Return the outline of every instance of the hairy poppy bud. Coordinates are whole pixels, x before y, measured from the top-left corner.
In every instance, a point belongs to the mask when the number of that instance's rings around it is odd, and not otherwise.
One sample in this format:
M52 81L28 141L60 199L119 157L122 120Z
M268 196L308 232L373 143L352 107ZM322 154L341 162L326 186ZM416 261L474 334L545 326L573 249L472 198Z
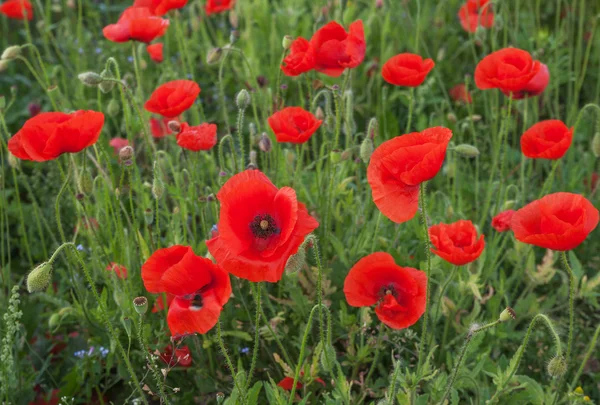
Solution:
M506 307L502 312L499 317L500 322L507 322L507 321L516 319L516 314L514 310L510 307Z
M1 59L7 61L5 60L10 60L20 56L21 52L21 47L19 46L10 46L5 49L0 58Z
M447 116L448 121L453 122L451 123L455 123L457 122L457 118L455 114L451 113L448 113Z
M316 108L315 114L315 118L318 120L324 120L325 116L323 109L320 106Z
M330 153L330 159L331 163L336 164L337 164L342 160L341 153L338 151L333 151L331 152Z
M8 61L2 60L0 60L0 72L1 72L7 69L8 67Z
M164 182L159 178L155 176L153 181L152 188L152 192L153 196L156 200L161 199L164 193L165 189Z
M214 64L218 63L221 59L223 54L223 49L219 47L218 48L214 48L209 51L207 55L207 64Z
M246 89L242 89L237 95L236 100L236 104L239 109L244 110L249 106L251 102L251 98L247 90Z
M361 159L364 163L368 163L372 154L374 150L373 140L368 136L367 135L361 144L360 149L360 155Z
M503 206L503 211L510 210L514 208L516 204L516 201L514 200L506 200Z
M96 87L105 80L98 74L94 72L85 72L78 75L79 80L85 85L89 87Z
M550 376L557 378L565 374L567 370L567 364L565 360L561 355L557 355L548 363L547 370Z
M88 170L83 170L85 171L82 171L78 179L78 183L77 183L79 191L84 194L88 195L92 193L93 189L93 180L91 175Z
M125 146L119 150L119 157L121 161L126 161L132 158L134 154L134 148L128 145L126 146Z
M283 38L282 43L283 49L286 50L290 49L291 46L294 40L290 35L285 35Z
M328 132L333 133L335 129L335 118L332 114L328 114L325 119L324 121L324 125Z
M26 283L28 292L32 293L37 292L43 291L47 288L50 283L52 279L52 264L49 262L44 262L31 271L27 277Z
M454 148L454 151L463 157L472 158L479 156L480 153L478 149L474 146L467 144L460 144Z
M115 79L110 71L106 69L102 71L100 75L103 80L102 82L98 84L98 86L103 93L109 93L114 87L116 83L111 80ZM104 80L106 79L110 79L110 80Z
M592 142L592 151L594 155L596 158L600 158L600 132L596 132L594 136Z
M174 120L170 121L169 121L167 125L169 130L172 132L177 133L179 133L181 130L181 125L178 121Z
M482 119L481 115L473 115L470 117L473 122L477 122L481 120Z
M20 160L16 158L13 154L9 152L8 155L8 163L10 167L14 169L18 169L20 165Z
M123 318L122 321L122 323L127 334L130 338L132 335L132 320L129 318Z
M270 139L267 135L266 133L262 133L262 135L259 141L258 145L260 150L264 152L270 152L272 148L272 143Z
M255 150L251 150L249 154L249 158L250 164L254 166L254 168L257 168L257 154Z
M296 254L290 256L285 266L285 270L286 274L293 274L297 272L302 269L306 262L306 250L304 246L300 246Z
M321 353L320 357L320 361L322 369L326 372L328 372L332 370L335 364L336 356L335 350L331 344L326 343Z
M135 310L138 314L143 315L147 312L148 306L148 301L146 297L142 296L134 298L133 302Z

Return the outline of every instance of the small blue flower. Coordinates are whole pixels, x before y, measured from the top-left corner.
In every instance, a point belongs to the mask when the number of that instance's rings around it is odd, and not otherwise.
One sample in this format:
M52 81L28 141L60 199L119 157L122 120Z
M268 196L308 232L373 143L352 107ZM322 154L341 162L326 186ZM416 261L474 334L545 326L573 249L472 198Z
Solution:
M240 349L240 352L244 354L250 353L248 352L250 351L249 347L244 347Z
M103 50L99 47L96 47L95 50L96 54L100 54L102 51Z
M133 61L134 61L132 56L128 56L127 60L131 63L133 63Z
M85 247L81 244L80 244L75 248L79 251L85 251Z

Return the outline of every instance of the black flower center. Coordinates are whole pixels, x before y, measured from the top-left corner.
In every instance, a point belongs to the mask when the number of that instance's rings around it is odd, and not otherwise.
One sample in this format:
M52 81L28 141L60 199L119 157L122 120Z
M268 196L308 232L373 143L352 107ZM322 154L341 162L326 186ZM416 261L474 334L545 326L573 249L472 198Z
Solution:
M197 311L203 308L203 300L202 295L197 293L192 298L190 304L190 310Z
M254 216L253 220L250 224L250 228L254 236L261 239L266 239L274 234L278 234L279 230L276 225L275 220L268 214Z

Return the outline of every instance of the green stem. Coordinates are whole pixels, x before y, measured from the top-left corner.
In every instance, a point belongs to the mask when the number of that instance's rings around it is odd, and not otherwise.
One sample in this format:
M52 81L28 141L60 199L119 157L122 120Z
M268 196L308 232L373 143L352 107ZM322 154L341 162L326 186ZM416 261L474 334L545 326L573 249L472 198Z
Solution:
M241 388L239 387L234 366L228 353L223 341L220 320L217 320L217 338L220 349L225 358L227 366L230 370L233 380L235 386L241 398L243 404L247 403L246 402L245 397Z
M165 389L165 385L160 375L160 372L156 363L154 356L150 353L148 348L144 340L143 335L143 316L141 313L139 317L138 328L138 339L140 347L145 355L150 368L152 373L160 392L161 399L161 403L169 405L168 397L167 397Z
M430 278L431 270L431 261L430 242L428 230L425 194L425 183L420 183L420 191L419 200L421 205L420 216L420 221L423 228L425 253L427 258L427 266L426 271L427 281L426 304L426 308L423 317L423 324L419 348L418 363L417 370L420 371L425 353L426 339L428 328L428 310L430 306L430 292L431 288L430 286L431 282Z
M408 114L407 125L405 130L405 134L408 134L410 131L414 106L414 87L410 87L409 104L409 109Z
M243 395L246 396L249 388L256 365L258 356L258 352L260 345L260 321L262 309L261 304L261 283L256 283L255 288L253 286L253 293L255 297L255 326L254 324L255 329L254 344L252 357L250 369L247 377Z
M596 329L589 347L585 355L577 372L571 382L569 391L571 391L582 374L584 369L588 362L592 354L595 350L596 343L600 334L600 325Z
M553 161L551 170L547 178L544 183L540 193L538 196L538 199L544 196L551 188L553 184L554 176L560 161L559 159Z

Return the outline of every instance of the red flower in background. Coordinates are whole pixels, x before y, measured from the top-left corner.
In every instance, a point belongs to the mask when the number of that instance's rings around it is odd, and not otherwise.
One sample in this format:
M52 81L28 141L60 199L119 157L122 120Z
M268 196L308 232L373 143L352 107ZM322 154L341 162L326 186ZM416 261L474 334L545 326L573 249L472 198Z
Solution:
M173 347L168 344L160 355L161 360L170 367L182 367L187 368L191 366L193 361L191 355L191 353L188 346L183 346L175 349L175 353L173 353Z
M217 125L205 123L197 126L190 126L186 123L181 123L180 131L177 135L177 144L183 148L193 151L209 150L217 144Z
M49 395L42 392L41 393L41 389L34 389L37 393L35 401L29 402L29 405L58 405L60 402L60 393L59 389L53 389Z
M268 122L275 135L278 142L287 142L299 144L308 141L312 135L322 124L322 120L317 120L313 114L300 107L287 107L282 110L277 112L268 118Z
M289 257L296 253L308 234L318 227L318 222L310 216L304 204L297 201L296 191L289 187L277 188L264 174L257 170L247 170L231 177L222 187L216 196L220 202L220 216L218 226L218 236L206 242L209 250L220 266L230 273L253 282L265 281L276 282L280 280Z
M309 71L315 68L316 61L315 56L315 51L310 42L304 38L298 37L291 43L290 52L283 60L283 64L281 66L282 72L288 76L296 76Z
M472 222L467 220L460 220L451 224L440 224L429 227L429 235L431 242L435 249L431 248L431 252L440 257L448 262L458 266L464 265L474 261L482 254L485 244L483 234L478 238L476 229Z
M419 183L432 179L439 171L443 163L448 144L452 136L452 132L448 129L443 127L433 127L420 132L416 132L396 137L383 143L376 149L371 157L367 171L367 178L372 190L374 203L385 216L394 222L399 223L405 222L413 218L418 209Z
M517 240L525 243L552 250L563 251L574 249L584 241L592 230L597 226L599 219L599 213L592 203L582 196L577 194L558 192L534 201L517 211L513 216L511 223L511 227Z
M104 36L110 41L119 43L133 40L148 43L159 37L164 35L169 25L169 20L155 16L147 7L128 7L122 14L116 24L110 24L103 29Z
M150 57L154 62L161 63L164 59L163 52L164 44L162 43L156 43L158 44L147 45L146 49Z
M454 101L461 102L468 104L472 104L472 98L470 94L467 90L465 84L457 84L449 90L449 94L450 96Z
M149 9L153 15L159 16L163 16L171 10L183 8L187 4L188 0L135 0L133 6L136 7L145 7Z
M126 267L122 265L115 262L111 262L106 268L107 271L111 271L115 273L119 279L127 279L128 273Z
M492 227L498 232L505 232L510 230L511 221L513 216L516 211L514 210L507 210L497 214L492 220Z
M165 309L165 301L162 295L160 295L155 302L152 308L151 312L154 313L162 311ZM166 299L166 307L168 308L175 297L174 296L170 294L166 294L167 298Z
M287 391L291 391L291 390L293 386L294 378L292 377L285 377L276 385ZM313 381L319 383L324 386L325 388L326 384L321 378L317 378ZM303 384L299 381L297 381L296 386L296 390L298 390L302 388ZM301 372L300 375L303 376L305 372Z
M526 131L522 136L520 141L522 153L529 158L537 158L554 160L559 159L565 155L571 144L573 136L573 128L568 128L561 120L546 120L535 124Z
M187 80L175 80L163 84L156 89L144 106L146 110L169 118L173 118L178 116L191 107L201 91L199 85L195 82Z
M117 138L112 138L109 142L109 146L113 147L115 155L118 155L119 151L124 147L129 145L129 143L127 139L119 137L115 137Z
M433 68L435 64L432 59L424 59L419 55L408 53L402 53L390 58L383 66L382 71L382 75L385 81L389 83L397 86L416 87L422 84L428 74Z
M363 24L360 19L350 24L348 33L339 23L333 21L320 28L313 36L310 41L310 44L314 50L316 59L315 68L318 71L332 77L337 77L341 75L346 68L354 68L362 63L366 51L366 47Z
M150 118L150 127L153 138L160 138L164 137L173 133L168 126L169 121L178 121L178 117L168 118L170 117L164 117L159 119L155 118Z
M459 9L458 16L464 30L471 33L475 33L479 25L480 26L486 28L491 28L494 23L494 14L491 8L491 3L487 0L467 0L467 2Z
M25 20L23 19L32 20L33 16L33 9L30 1L26 0L7 0L0 5L0 13L1 13L12 19Z
M527 94L532 93L532 95L541 93L547 84L549 79L547 68L544 71L543 64L536 60L533 60L529 52L515 48L504 48L493 53L482 59L478 64L475 71L475 82L477 87L482 90L494 88L500 89L505 94L509 96L512 92L513 98L522 98Z
M427 278L425 273L414 268L398 266L390 254L382 252L377 252L364 257L355 264L347 275L344 284L344 294L349 305L356 307L363 307L376 305L375 311L379 319L386 325L394 329L403 329L415 324L425 311L426 301Z
M53 112L41 113L26 121L24 125L8 142L8 149L15 157L25 160L46 161L55 159L64 153L76 153L96 143L101 132L104 122L104 116L101 112L89 111L77 111L70 114L59 112Z
M207 16L209 16L216 13L220 13L224 12L233 8L235 4L235 0L206 0L205 11Z
M231 294L231 286L228 274L221 268L208 259L195 255L190 246L175 245L171 247L160 249L154 252L142 267L141 273L145 288L152 293L160 293L165 292L175 297L169 306L167 321L170 330L173 336L195 333L203 334L209 331L216 323L223 306L228 301Z

